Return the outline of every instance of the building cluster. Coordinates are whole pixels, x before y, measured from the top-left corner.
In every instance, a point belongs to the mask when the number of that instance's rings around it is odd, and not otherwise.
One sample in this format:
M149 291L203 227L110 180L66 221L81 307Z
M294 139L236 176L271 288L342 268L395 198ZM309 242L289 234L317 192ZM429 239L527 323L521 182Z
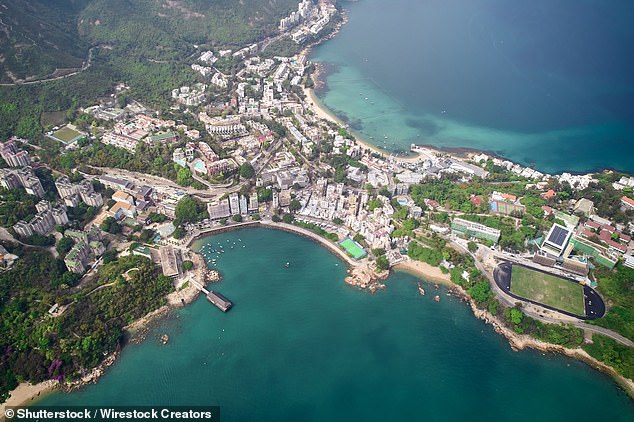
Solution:
M200 141L197 145L192 143L187 143L185 148L179 148L175 149L172 158L174 162L186 168L191 161L191 167L195 172L206 175L215 176L221 174L227 174L237 170L238 166L234 158L225 158L221 159L215 151L210 147L208 143ZM200 158L194 158L196 151Z
M6 189L17 189L24 188L27 193L40 198L44 196L44 190L40 180L35 174L30 166L26 166L18 169L0 169L0 186Z
M129 187L122 185L126 182L117 183L117 179L108 178L112 184L117 184L119 188L112 194L111 199L114 202L110 208L102 210L95 220L95 224L100 224L110 216L119 222L127 218L134 219L142 212L146 211L154 204L153 199L154 188L147 186L137 187L133 186Z
M206 97L206 93L207 85L201 83L197 83L192 86L183 86L179 88L174 89L171 94L172 98L178 103L188 106L195 106L200 104L204 101Z
M105 144L128 150L134 152L139 142L154 132L159 132L168 128L173 128L177 125L171 120L167 121L142 114L137 114L133 119L128 122L120 122L115 124L113 130L105 132L100 142ZM148 137L148 142L157 142ZM167 132L173 136L172 132Z
M326 26L337 11L333 3L325 2L321 2L319 6L315 5L311 0L302 0L298 6L298 10L293 12L285 18L281 19L279 27L281 32L291 31L291 37L296 43L301 44L310 39L318 35Z
M199 117L200 121L205 124L207 132L211 135L216 135L225 138L247 134L246 127L242 124L240 116L236 115L230 115L222 117L210 117L204 112L200 112Z
M518 217L522 216L525 212L526 208L515 195L498 192L494 192L490 195L489 204L490 211L495 214L508 215ZM472 203L475 197L472 197Z
M298 165L294 156L287 151L281 151L276 153L272 156L266 169L262 171L256 180L256 186L260 187L275 186L281 190L288 190L296 184L301 188L308 187L310 180L307 170Z
M64 175L58 178L55 182L56 188L60 197L64 202L66 206L73 207L78 206L80 202L82 202L89 206L100 208L103 204L103 198L100 193L95 192L91 180L83 180L79 183L71 183L69 177Z
M345 236L349 234L348 230L339 229L331 224L333 220L340 219L345 227L349 227L353 231L362 235L370 247L390 249L391 241L390 235L394 230L391 220L394 210L388 198L380 196L378 198L382 205L370 211L366 208L370 197L367 192L348 187L341 183L331 184L325 179L318 179L308 193L303 193L299 196L302 207L298 214L298 218L314 223L332 230L337 229L340 235Z
M629 176L631 177L622 176L618 182L615 182L611 185L617 190L622 190L626 188L634 188L634 176Z
M570 259L577 262L568 265L579 267L578 261L587 264L588 258L593 258L596 262L609 268L613 268L621 257L626 262L632 262L632 257L634 250L634 244L630 236L623 233L623 228L607 219L600 217L594 213L594 207L591 200L585 199L574 205L582 204L575 209L580 213L584 213L587 217L582 224L578 217L559 211L555 212L555 219L560 220L565 224L554 224L544 238L541 244L541 252L539 260L551 259L553 263L558 262L566 264Z
M102 235L99 229L94 226L89 226L86 231L68 230L64 231L64 237L72 239L75 243L64 259L65 264L69 271L80 274L85 272L88 264L98 258L104 253L106 248L102 242Z
M69 222L66 205L60 204L53 206L47 201L42 200L36 204L37 214L28 222L21 220L13 226L14 232L25 239L35 234L45 236L52 232L56 225L64 226Z
M221 199L215 202L208 203L207 208L210 220L216 220L230 217L234 215L238 215L245 216L251 214L259 213L259 203L257 193L252 193L248 196L238 194L235 192L230 194L228 198Z
M279 27L280 31L285 31L305 21L311 17L316 12L316 7L311 0L302 0L298 5L297 11L293 11L290 15L286 17L281 19Z
M12 138L11 140L4 142L0 142L0 155L9 167L22 167L30 165L31 161L28 152L23 150L16 145L17 138Z

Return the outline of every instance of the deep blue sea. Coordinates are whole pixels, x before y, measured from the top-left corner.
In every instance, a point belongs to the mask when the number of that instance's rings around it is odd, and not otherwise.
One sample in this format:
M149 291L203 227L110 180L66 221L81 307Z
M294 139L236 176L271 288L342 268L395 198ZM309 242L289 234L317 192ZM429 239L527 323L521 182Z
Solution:
M634 13L634 3L630 0L361 0L341 2L348 11L349 21L335 37L314 49L312 60L327 64L327 89L316 92L323 104L340 116L348 119L352 128L367 141L390 152L408 150L411 143L428 144L440 147L464 147L490 151L546 172L577 171L610 168L634 172Z
M417 292L417 277L397 272L387 280L387 289L373 295L345 285L346 267L336 256L316 243L293 234L261 228L251 228L202 239L197 245L211 260L213 256L225 279L213 287L234 302L234 308L225 315L203 298L175 312L152 329L143 343L125 346L122 355L97 384L70 394L54 393L39 403L43 405L220 405L222 421L436 421L475 420L527 422L566 421L632 421L634 404L608 377L575 360L556 355L546 355L533 351L513 352L505 339L472 315L471 308L439 289L440 303L432 301L433 285L424 285L429 293L423 297ZM209 245L223 244L224 255L209 254ZM171 340L163 346L158 339L167 333Z

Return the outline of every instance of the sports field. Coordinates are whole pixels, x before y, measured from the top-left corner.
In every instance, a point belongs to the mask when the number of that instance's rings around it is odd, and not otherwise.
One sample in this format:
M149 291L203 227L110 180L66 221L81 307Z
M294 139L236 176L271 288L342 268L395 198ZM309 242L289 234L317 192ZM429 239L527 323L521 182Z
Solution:
M585 316L585 304L583 288L580 284L561 278L540 272L524 267L514 265L512 268L510 291L517 296L550 306L554 308L572 313L579 316Z
M363 257L367 254L359 245L350 238L346 238L346 239L339 243L354 259L359 259Z
M57 131L52 134L52 138L53 137L60 141L64 143L68 143L82 135L81 133L67 127L63 127Z

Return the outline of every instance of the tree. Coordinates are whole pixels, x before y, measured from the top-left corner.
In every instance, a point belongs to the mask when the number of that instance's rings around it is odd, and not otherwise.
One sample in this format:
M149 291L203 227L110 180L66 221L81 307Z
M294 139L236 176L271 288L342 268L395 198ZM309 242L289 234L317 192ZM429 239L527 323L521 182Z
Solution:
M100 229L108 233L113 234L117 234L121 232L121 228L119 224L117 222L115 218L111 217L107 217L102 223L100 226Z
M512 308L509 313L511 322L515 325L518 325L522 323L523 318L523 314L520 310L516 308Z
M204 219L205 204L194 198L187 196L181 199L177 204L175 210L175 220L174 224L178 225L189 222L196 222Z
M290 201L289 209L292 211L296 211L300 210L302 206L299 200L294 199Z
M377 257L376 263L377 269L380 271L384 271L389 269L389 262L385 256L384 255Z
M186 271L192 270L194 266L193 262L189 260L185 260L184 262L183 260L183 269Z
M182 186L189 186L192 182L192 174L188 167L182 167L178 166L181 167L178 169L177 176L177 183Z
M240 166L239 173L241 177L245 179L249 179L253 177L255 175L255 171L253 167L249 162L245 162Z
M337 217L336 217L332 219L333 223L339 225L343 223L343 220L341 218Z
M241 215L240 214L236 214L232 216L232 220L235 222L242 222L242 220L243 220Z
M467 244L468 249L471 253L475 253L477 251L478 247L478 246L475 242L471 241Z
M285 223L289 224L293 222L295 217L291 214L284 214L282 218L282 221Z
M185 237L186 233L186 231L181 227L177 227L172 235L175 239L179 240Z
M281 220L281 218L277 215L276 214L272 216L272 221L275 222L280 222Z
M385 255L386 252L384 248L373 248L371 251L373 255L378 257L384 255Z
M72 239L65 237L63 237L58 243L56 247L57 252L62 256L64 255L71 250L74 245L74 243Z
M167 216L161 213L153 212L151 212L148 217L149 220L154 223L161 223L167 220Z

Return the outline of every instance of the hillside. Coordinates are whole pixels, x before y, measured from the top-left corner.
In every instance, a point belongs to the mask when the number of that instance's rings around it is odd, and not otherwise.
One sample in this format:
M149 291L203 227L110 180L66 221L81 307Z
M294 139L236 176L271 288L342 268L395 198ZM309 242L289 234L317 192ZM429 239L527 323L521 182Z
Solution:
M280 18L297 6L297 0L152 0L138 0L133 2L126 0L94 0L80 13L79 32L84 38L94 44L114 44L139 57L161 60L182 58L183 54L191 51L193 45L207 44L211 47L237 47L253 42L274 31Z
M93 104L98 97L108 95L116 82L125 81L131 88L128 95L158 109L168 107L170 89L198 81L187 60L198 48L234 48L252 43L275 31L280 18L297 7L298 0L6 0L0 0L0 83L10 83L17 79L44 79L57 75L55 69L81 67L90 46L107 47L94 49L90 68L74 76L41 84L0 86L0 138L16 135L33 139L42 131L42 112L61 112L71 116L78 107Z
M179 61L194 51L193 44L213 47L234 47L251 43L274 31L280 18L296 7L298 0L58 0L0 0L0 82L8 83L19 81L40 79L59 75L82 66L89 46L106 45L113 47L114 56L124 55L129 59L165 61Z
M38 79L52 74L59 68L58 75L63 69L81 67L87 52L87 46L79 36L76 23L76 16L89 0L0 0L0 82L10 82L18 80Z

